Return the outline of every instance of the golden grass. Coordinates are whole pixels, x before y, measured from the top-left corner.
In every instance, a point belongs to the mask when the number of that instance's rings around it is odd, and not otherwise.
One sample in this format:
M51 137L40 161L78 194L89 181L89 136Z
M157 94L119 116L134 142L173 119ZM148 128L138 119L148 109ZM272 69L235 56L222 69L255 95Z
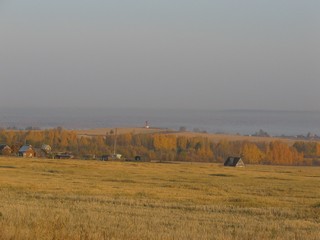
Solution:
M207 133L185 132L180 132L163 129L152 128L148 129L144 128L131 128L117 128L118 135L119 134L132 133L136 134L155 133L165 132L167 134L173 134L177 136L183 136L191 138L194 137L205 137L209 139L214 142L218 142L223 140L232 141L240 141L261 142L271 142L276 140L280 141L285 142L291 145L297 140L295 139L284 138L268 137L260 137L248 136L229 134L221 134ZM93 136L104 136L115 128L98 128L96 129L75 130L75 131L79 137L84 136L92 137Z
M170 164L160 163L110 162L70 160L52 160L5 158L0 158L0 239L320 239L320 168L301 167L250 166L240 169L226 168L216 164L174 163Z
M118 134L122 134L129 133L138 134L155 133L167 131L165 129L151 128L148 129L143 127L128 127L126 128L117 128L117 132ZM98 128L94 129L80 129L74 130L77 134L79 137L84 136L92 137L93 136L104 136L111 131L115 131L115 128Z

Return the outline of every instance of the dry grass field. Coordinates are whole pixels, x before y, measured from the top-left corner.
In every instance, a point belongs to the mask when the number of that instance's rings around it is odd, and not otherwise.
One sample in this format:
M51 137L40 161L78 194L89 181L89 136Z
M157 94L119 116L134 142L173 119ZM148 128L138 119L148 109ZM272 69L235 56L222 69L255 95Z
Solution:
M304 167L249 166L240 169L226 168L216 164L108 162L71 160L52 160L5 158L0 158L0 239L207 239L320 239L320 168Z
M128 127L126 128L117 128L117 133L119 134L132 133L137 134L154 133L163 132L168 130L163 129L153 128L149 128L149 129L142 127ZM113 131L116 129L114 128L98 128L94 129L81 129L83 130L78 129L74 130L77 134L79 137L84 136L89 136L87 137L96 136L104 136L111 131Z
M222 140L235 141L240 141L261 142L269 142L277 140L287 143L291 145L297 140L295 139L284 138L270 137L263 137L245 136L241 135L223 134L206 133L186 132L179 132L171 130L152 128L148 129L144 128L127 128L117 128L118 135L119 134L131 133L136 134L160 133L162 132L168 134L173 134L177 136L184 136L189 138L196 137L205 137L209 139L214 142L218 142ZM104 136L115 128L98 128L96 129L74 130L79 137L84 136L90 137L95 136Z

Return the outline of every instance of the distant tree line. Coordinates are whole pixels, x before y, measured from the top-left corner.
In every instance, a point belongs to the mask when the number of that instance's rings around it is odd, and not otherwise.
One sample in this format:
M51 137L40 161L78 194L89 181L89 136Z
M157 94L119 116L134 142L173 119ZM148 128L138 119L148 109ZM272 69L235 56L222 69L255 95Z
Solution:
M245 162L251 164L299 165L320 165L320 143L316 142L295 142L292 146L282 141L264 142L232 141L222 140L218 142L214 142L206 137L198 137L177 136L173 134L158 133L152 134L139 134L129 133L118 135L108 133L106 136L78 136L76 132L62 129L63 128L56 128L45 130L31 130L27 131L15 130L0 130L0 143L9 145L12 149L15 155L23 144L29 144L35 147L39 147L43 144L49 144L54 152L71 152L77 157L81 158L82 156L90 154L98 156L105 155L111 155L114 149L115 137L117 145L117 152L128 158L132 158L138 155L146 159L154 159L166 161L222 162L229 156L242 156Z

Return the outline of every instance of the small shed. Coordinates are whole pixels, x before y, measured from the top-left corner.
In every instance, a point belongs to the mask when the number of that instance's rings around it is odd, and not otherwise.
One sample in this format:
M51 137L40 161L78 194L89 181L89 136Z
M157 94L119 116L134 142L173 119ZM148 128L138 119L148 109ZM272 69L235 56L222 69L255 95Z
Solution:
M119 160L123 157L122 156L121 154L114 154L109 157L113 160Z
M75 157L70 153L64 152L66 153L59 153L54 156L55 159L72 159Z
M31 145L23 145L19 150L18 155L22 157L24 157L31 158L36 156L35 151Z
M101 158L102 161L106 161L109 160L110 156L108 155L102 155Z
M12 151L12 150L8 145L4 144L0 144L0 154L3 155L8 155L6 156L11 155Z
M95 160L96 159L96 155L94 154L87 154L83 156L83 159L88 160Z
M226 161L224 162L224 166L237 167L245 167L245 165L241 157L228 157Z

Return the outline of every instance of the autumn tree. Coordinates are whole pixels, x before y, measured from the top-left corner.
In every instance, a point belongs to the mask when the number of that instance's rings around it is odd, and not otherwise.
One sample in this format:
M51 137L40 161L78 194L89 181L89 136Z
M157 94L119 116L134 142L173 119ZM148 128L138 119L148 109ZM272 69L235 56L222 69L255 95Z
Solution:
M215 157L218 162L224 162L225 159L230 156L234 155L232 151L231 150L231 143L229 141L225 140L222 140L218 142L219 143L215 145L214 149Z
M282 165L292 165L302 161L303 159L303 153L299 153L294 147L290 147L285 143L278 141L274 141L269 144L269 146L268 150L266 154L266 159L269 163L273 164Z
M242 152L242 156L246 163L255 164L260 164L264 158L265 156L265 154L258 148L256 144L252 143L246 143L243 145Z

